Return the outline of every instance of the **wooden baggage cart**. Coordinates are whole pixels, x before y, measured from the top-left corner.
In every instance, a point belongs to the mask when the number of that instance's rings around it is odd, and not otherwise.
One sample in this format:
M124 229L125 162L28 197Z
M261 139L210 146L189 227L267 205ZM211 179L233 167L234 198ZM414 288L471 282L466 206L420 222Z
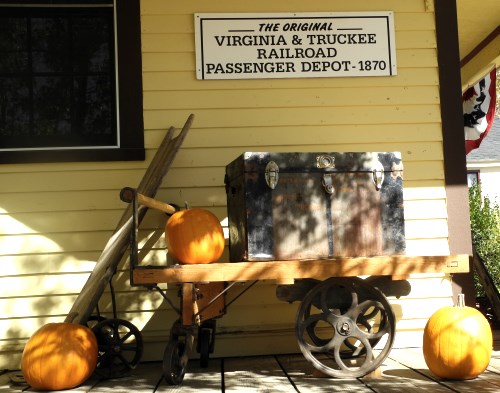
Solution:
M225 293L237 283L254 283L261 280L269 280L277 283L277 298L289 302L300 301L295 323L295 331L299 346L306 359L318 370L331 377L361 377L377 369L388 355L395 338L395 316L386 297L387 292L399 285L405 291L409 286L405 280L411 273L458 273L467 272L469 268L469 255L437 256L410 256L402 255L363 257L341 257L322 259L219 263L192 265L150 266L138 266L136 231L136 225L131 237L130 275L131 285L148 287L159 291L179 314L171 329L169 341L165 349L163 361L163 371L166 381L171 384L180 384L184 377L195 336L202 366L206 365L213 350L215 338L215 320L226 313ZM126 187L121 194L122 200L131 203L135 213L139 205L145 205L171 214L176 210L171 206L139 194L132 189ZM159 283L180 284L180 307L176 306L158 286Z

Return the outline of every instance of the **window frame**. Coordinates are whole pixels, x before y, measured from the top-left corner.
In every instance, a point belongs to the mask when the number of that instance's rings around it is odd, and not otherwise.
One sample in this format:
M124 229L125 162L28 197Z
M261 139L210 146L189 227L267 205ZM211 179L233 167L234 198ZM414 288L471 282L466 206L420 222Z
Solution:
M115 64L117 75L117 122L119 146L99 148L99 147L46 148L19 150L0 150L0 164L25 163L117 161L139 161L145 159L144 138L141 44L140 11L140 0L115 0L114 8L116 57Z
M480 177L480 171L478 170L467 170L467 180L468 186L469 188L473 186L474 185L473 182L474 181L479 185L481 180Z

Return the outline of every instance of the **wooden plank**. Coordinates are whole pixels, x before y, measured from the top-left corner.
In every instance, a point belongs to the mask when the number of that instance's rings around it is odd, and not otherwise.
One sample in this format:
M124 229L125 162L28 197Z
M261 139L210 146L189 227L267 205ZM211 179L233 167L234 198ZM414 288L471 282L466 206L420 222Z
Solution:
M390 356L386 359L381 367L381 378L363 378L363 382L375 392L385 393L390 392L420 393L426 390L436 393L447 393L451 392L448 388L441 386L431 379L419 372L407 367L391 358L392 354L401 350L392 350Z
M498 374L500 374L500 351L493 351L488 368L488 370L494 372Z
M55 210L60 211L89 210L95 210L95 201L100 200L99 208L103 210L108 209L115 209L123 207L122 203L118 200L116 191L106 190L93 190L63 191L59 190L57 191L51 191L40 193L28 192L16 192L1 194L2 203L9 207L9 213L34 213L47 212L51 213Z
M66 321L77 323L85 323L97 304L99 299L112 277L129 244L129 237L133 227L132 207L130 204L123 214L113 234L106 245L93 270L68 314ZM191 126L194 116L190 115L178 137L173 138L173 126L168 132L137 188L138 192L148 197L154 197L165 175L168 171L185 137ZM141 205L138 210L138 222L140 223L148 208Z
M409 220L405 221L405 237L410 238L417 238L421 239L432 238L439 238L448 237L448 224L447 220L443 219L417 219L415 220Z
M132 275L136 284L152 284L164 282L171 283L217 281L229 281L276 280L280 281L297 278L316 278L321 279L338 276L380 275L395 275L415 273L455 273L468 271L469 255L443 256L387 256L304 260L225 263L214 263L206 265L178 265L166 267L135 268Z
M221 367L222 359L211 359L207 368L201 368L197 359L191 359L188 364L184 380L180 386L174 386L168 385L163 379L155 393L210 393L222 392L222 380Z
M300 393L341 392L351 392L356 393L373 392L356 378L330 378L320 373L301 355L278 355L277 359L283 369Z
M406 251L407 255L418 255L424 250L430 254L435 255L445 255L449 253L449 242L448 238L430 239L412 239L406 238Z
M170 72L166 71L152 72L143 72L144 91L156 91L163 90L175 93L179 91L197 91L217 89L267 89L294 88L309 88L313 87L322 88L352 87L391 86L437 86L439 82L437 70L432 68L418 68L414 67L402 68L398 67L398 74L397 78L392 77L362 78L317 78L275 79L271 80L267 79L241 80L219 80L216 85L210 83L204 84L192 77L192 71L180 71Z
M363 143L395 143L394 135L398 134L397 143L403 146L423 145L425 143L439 143L443 140L439 123L430 124L411 124L355 125L357 124L338 126L332 125L327 128L314 126L292 126L258 127L223 128L213 129L197 128L191 132L191 137L185 143L182 150L176 160L176 165L186 152L190 152L192 157L193 148L240 149L230 159L237 158L243 147L247 152L249 146L281 146L285 145L301 147L304 143L317 145L332 144L332 139L339 144L352 144L354 133ZM146 144L157 145L163 133L159 130L150 130L146 135ZM421 157L410 156L405 153L405 162L409 160L420 161ZM308 136L308 140L304 140L304 134ZM401 147L397 151L407 151ZM285 141L283 137L285 132L287 136ZM224 146L219 142L224 140ZM325 151L324 148L316 151ZM404 132L400 131L404 126ZM340 151L338 148L332 151Z
M432 218L436 219L440 218L443 219L447 219L446 206L446 199L436 199L430 200L418 200L406 201L405 199L405 204L404 208L405 212L405 219L424 220L422 219ZM406 172L405 175L406 178Z
M241 154L242 148L248 152L273 152L278 149L282 151L307 152L352 152L373 151L374 147L372 143L376 142L377 146L378 151L383 152L399 151L403 153L403 160L405 167L409 164L413 166L414 162L442 160L442 141L431 141L427 140L402 142L381 138L375 141L373 137L369 137L361 142L346 141L337 140L333 133L339 130L328 129L329 139L319 135L326 132L320 129L310 129L310 141L300 142L299 129L288 129L287 134L286 146L283 145L283 139L279 140L275 131L271 131L269 137L276 136L276 140L270 141L265 134L254 134L254 141L244 146L235 140L239 134L246 139L240 132L233 132L236 146L206 146L201 149L184 149L178 156L176 160L176 167L224 167ZM351 132L358 133L358 127L348 127L343 132ZM265 144L258 145L254 143L265 142ZM208 137L205 133L200 139ZM318 139L315 139L314 135L318 135ZM419 129L414 129L417 134Z
M226 127L235 129L248 126L256 127L285 126L307 126L312 125L319 126L363 124L367 125L380 124L398 123L403 125L407 123L435 123L441 120L438 105L397 106L386 105L388 106L369 106L360 111L358 106L307 108L257 108L229 109L224 108L218 109L195 109L202 123L198 126L214 128ZM182 115L185 110L178 110L162 109L164 110L145 111L145 128L160 128L168 120ZM195 94L189 102L190 106L196 108Z
M137 393L153 393L155 389L162 377L161 363L156 362L150 363L139 363L137 367L128 375L124 377L115 379L104 379L96 382L92 388L87 392L92 393L128 393L132 392ZM98 378L98 375L94 374L93 378Z
M93 189L100 189L121 188L125 179L139 179L144 170L136 168L101 171L88 170L75 172L67 170L59 172L55 171L51 172L39 173L35 176L31 173L8 173L0 175L0 181L11 186L10 192L32 192L38 195L43 192L59 192L78 191L84 185Z
M0 227L3 229L2 236L9 235L16 235L39 234L51 233L56 227L58 232L67 233L75 232L104 231L113 230L116 223L117 212L113 210L91 210L89 211L82 210L78 211L55 211L43 216L37 212L29 213L22 213L6 215L0 215ZM36 223L36 229L32 226L27 226L20 223Z
M451 389L456 392L496 392L500 390L500 376L496 373L491 372L487 370L477 378L471 380L461 381L452 381L442 379L436 376L428 369L423 356L421 348L411 348L403 350L392 350L389 357L395 360L405 366L412 369L417 370L428 378L438 383Z
M197 99L208 108L218 107L225 108L264 108L297 107L324 107L358 105L365 107L371 105L382 105L380 97L384 97L383 105L402 105L439 104L439 90L436 86L397 87L375 87L371 89L346 87L333 90L312 88L307 89L265 90L221 90L201 91L197 92ZM154 110L166 108L173 109L182 109L192 97L194 93L187 91L178 92L174 95L167 91L144 92L144 110Z
M231 5L231 12L249 12L249 8L247 4L243 3L235 3L228 1L220 1L212 3L187 1L183 2L176 2L172 4L166 3L162 0L150 0L141 5L141 15L152 15L189 14L197 12L206 12L223 13L228 12L228 6ZM388 8L396 13L408 12L421 13L425 13L425 5L423 1L419 0L407 0L403 1L383 0L377 0L376 4L371 4L370 10L374 11L379 10L386 11ZM285 3L273 3L258 1L252 3L253 7L258 7L259 11L263 12L265 11L274 13L279 12L290 12L291 9L295 12L311 12L311 8L310 4L301 0L289 0ZM317 0L315 4L314 10L328 12L339 12L347 10L344 2L334 2L323 0ZM366 12L367 8L366 2L352 2L349 6L349 11L353 11Z
M0 393L7 393L20 392L26 389L28 385L24 381L21 373L18 369L17 371L6 371L5 373L3 370L0 376Z
M230 358L224 360L224 392L228 393L235 392L293 392L294 389L274 356L267 356L265 357L259 357L259 361L255 362L252 358Z

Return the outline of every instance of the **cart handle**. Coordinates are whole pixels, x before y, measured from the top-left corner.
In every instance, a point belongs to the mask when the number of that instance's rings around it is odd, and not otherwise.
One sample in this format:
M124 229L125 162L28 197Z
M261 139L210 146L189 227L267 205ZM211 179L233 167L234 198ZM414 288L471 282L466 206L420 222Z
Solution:
M166 213L170 215L174 214L178 210L175 206L162 202L139 193L138 194L134 188L126 187L121 190L120 195L120 199L125 202L130 203L134 200L134 197L137 198L137 202L142 205L159 210Z

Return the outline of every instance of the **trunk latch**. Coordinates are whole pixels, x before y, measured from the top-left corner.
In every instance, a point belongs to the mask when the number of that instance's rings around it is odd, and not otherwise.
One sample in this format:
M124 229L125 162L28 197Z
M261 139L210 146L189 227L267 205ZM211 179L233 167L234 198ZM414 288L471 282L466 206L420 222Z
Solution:
M334 191L333 180L333 176L334 175L326 173L328 174L324 174L323 177L322 183L325 190L328 194L333 194L335 190Z
M382 184L384 180L384 170L383 168L381 169L373 169L372 173L373 175L373 180L375 187L375 188L378 192L382 187Z
M277 164L273 161L271 161L266 165L265 172L265 179L267 184L271 189L275 189L276 186L278 182L279 177L278 172L279 174L279 168Z

